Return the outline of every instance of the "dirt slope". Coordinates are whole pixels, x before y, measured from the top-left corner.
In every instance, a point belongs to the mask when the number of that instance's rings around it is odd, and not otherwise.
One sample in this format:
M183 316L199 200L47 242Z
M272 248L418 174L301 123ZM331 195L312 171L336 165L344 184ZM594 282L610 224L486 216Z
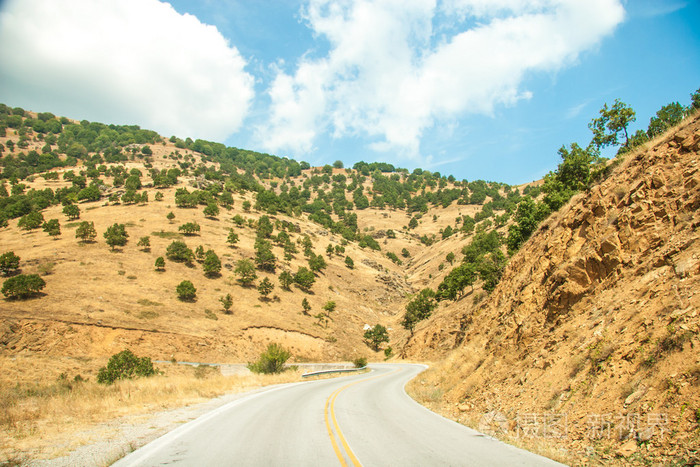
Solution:
M545 222L510 263L500 284L488 299L476 306L469 295L440 311L431 322L418 329L404 351L411 358L436 358L452 347L457 349L413 387L416 392L434 387L432 401L449 416L477 424L484 414L498 415L500 435L525 437L563 449L574 458L588 462L594 460L655 461L692 458L700 445L700 357L698 353L700 322L698 311L700 304L700 121L697 117L631 155L604 182L576 198ZM566 417L558 428L555 421Z

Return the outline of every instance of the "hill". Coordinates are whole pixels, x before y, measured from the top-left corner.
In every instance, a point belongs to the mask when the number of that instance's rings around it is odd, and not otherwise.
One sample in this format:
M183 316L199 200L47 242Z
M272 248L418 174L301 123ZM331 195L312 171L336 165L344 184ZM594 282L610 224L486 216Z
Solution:
M548 218L510 261L498 286L488 298L476 305L469 295L446 307L418 329L404 351L409 358L445 358L413 384L413 392L450 417L507 437L549 445L550 452L566 452L564 459L607 463L617 458L625 462L664 463L695 457L700 419L700 361L697 356L700 296L700 213L700 119L698 115L629 154L605 181L576 196L558 212Z
M0 230L1 254L10 251L21 258L19 273L40 275L47 283L41 294L26 300L3 300L0 340L4 352L105 358L126 348L156 359L223 363L251 361L272 341L290 348L296 361L347 360L374 354L362 339L366 327L379 324L389 327L392 347L404 339L399 323L406 299L420 288L438 282L447 254L473 233L478 215L482 231L490 226L500 210L500 230L506 225L507 209L520 199L519 191L503 184L463 181L418 169L412 173L383 163L357 163L353 169L329 166L313 168L307 164L198 140L166 138L134 126L105 125L3 107L5 136L1 136L3 175L10 183L2 183L0 214L7 226ZM175 241L183 241L192 250L213 251L221 262L220 273L204 274L202 261L179 262L168 259L167 248ZM271 265L256 264L257 279L246 287L235 270L241 260L257 261L259 238L272 254ZM312 287L282 286L280 273L295 274L319 256L327 264L314 271ZM40 228L21 228L23 217L39 212L44 220L58 219L61 234L52 237ZM122 224L129 237L126 245L109 248L103 235L113 223ZM175 289L182 280L192 281L197 291L195 301L179 300ZM93 223L96 234L94 241L76 239L76 231L83 222ZM266 279L275 286L270 296L262 297L256 287ZM231 313L224 313L220 299L232 295ZM67 205L77 207L80 218L70 218L64 211ZM200 226L191 236L180 229L188 223ZM166 258L164 271L154 267L157 257ZM336 310L326 314L323 307L332 300ZM239 238L233 246L227 242L230 231ZM304 299L311 305L308 312L301 306ZM148 248L137 245L148 236ZM206 214L210 206L218 212Z

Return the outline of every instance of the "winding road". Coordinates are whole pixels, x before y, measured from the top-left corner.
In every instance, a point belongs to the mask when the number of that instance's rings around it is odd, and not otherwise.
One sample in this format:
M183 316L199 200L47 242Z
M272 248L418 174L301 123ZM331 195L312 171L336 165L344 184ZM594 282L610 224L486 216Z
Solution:
M426 367L421 365L399 364L371 365L372 372L338 378L294 383L279 386L238 399L176 429L122 458L115 466L185 465L190 466L409 466L560 465L553 461L506 444L435 414L414 401L405 392L404 385Z

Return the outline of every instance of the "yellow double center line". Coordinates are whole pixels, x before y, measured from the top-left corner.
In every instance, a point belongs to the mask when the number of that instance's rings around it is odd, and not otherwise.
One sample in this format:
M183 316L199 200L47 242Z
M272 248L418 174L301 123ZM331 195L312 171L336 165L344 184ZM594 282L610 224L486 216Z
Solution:
M364 379L350 383L338 389L332 393L326 401L324 413L326 426L335 453L343 467L347 467L347 463L344 455L338 444L334 435L333 428L344 450L353 466L358 467L362 465L357 458L349 446L338 424L335 413L335 401L339 394L346 389L356 384L392 374L402 370L400 368L389 373Z

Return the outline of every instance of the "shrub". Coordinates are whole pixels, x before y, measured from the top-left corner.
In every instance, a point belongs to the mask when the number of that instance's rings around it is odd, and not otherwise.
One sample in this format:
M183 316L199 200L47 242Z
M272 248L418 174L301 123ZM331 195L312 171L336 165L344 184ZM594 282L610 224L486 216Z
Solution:
M308 269L304 267L300 267L294 276L294 281L301 289L308 292L315 282L315 278L313 273Z
M281 373L285 369L284 365L291 355L291 353L285 349L280 344L274 343L270 343L267 348L266 351L261 354L258 360L247 365L248 369L255 373L261 373L268 374Z
M183 262L190 263L194 257L194 254L191 249L187 247L186 243L181 241L174 241L166 248L166 257L172 261L179 262Z
M196 289L190 280L184 280L176 287L176 291L180 300L187 301L192 301L196 296Z
M364 357L358 357L353 360L353 364L354 364L356 368L362 368L366 367L367 363L367 359Z
M1 255L0 256L0 271L3 275L8 276L14 273L19 267L20 259L12 250Z
M136 377L145 377L154 375L156 372L150 358L146 357L139 358L128 349L113 355L110 359L106 367L102 367L98 372L97 378L97 382L103 384L110 384L119 379L132 379Z
M27 298L40 292L46 285L45 281L38 275L34 274L28 275L21 274L8 279L3 283L2 292L8 299L21 298Z

